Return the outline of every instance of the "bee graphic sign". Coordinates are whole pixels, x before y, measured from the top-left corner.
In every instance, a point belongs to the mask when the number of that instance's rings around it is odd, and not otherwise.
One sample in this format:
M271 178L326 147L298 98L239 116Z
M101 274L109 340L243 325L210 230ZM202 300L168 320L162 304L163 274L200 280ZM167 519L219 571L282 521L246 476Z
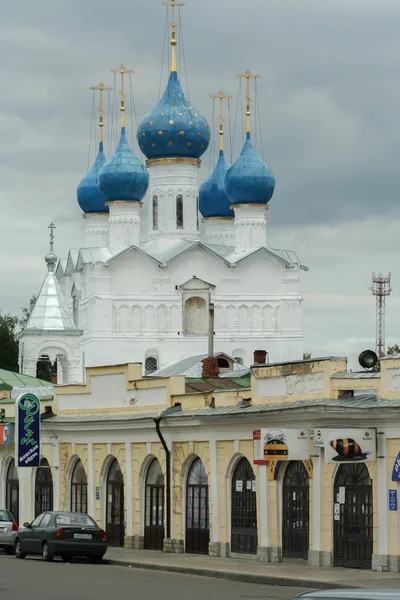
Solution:
M262 446L263 460L308 460L310 457L310 431L307 429L281 429L273 428L271 429L265 429L261 430Z
M328 463L353 462L374 462L376 459L376 433L375 429L333 429L325 431L325 460Z

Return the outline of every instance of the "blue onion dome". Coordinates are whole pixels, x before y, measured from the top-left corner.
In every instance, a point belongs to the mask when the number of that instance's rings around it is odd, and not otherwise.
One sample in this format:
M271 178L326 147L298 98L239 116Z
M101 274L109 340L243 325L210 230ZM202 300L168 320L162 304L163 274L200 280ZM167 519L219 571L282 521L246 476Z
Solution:
M230 218L234 218L234 213L231 207L231 203L225 193L224 184L225 175L228 169L223 150L219 151L219 158L213 171L200 187L199 192L199 208L200 212L204 218L221 217Z
M114 153L111 157L104 165L100 173L99 179L101 188L106 196L108 201L141 201L145 195L149 184L149 176L148 171L144 164L139 160L133 152L127 140L126 136L125 127L122 126L120 140Z
M250 133L246 133L246 141L240 156L228 170L225 177L225 191L232 204L254 204L267 205L273 195L275 187L275 178L271 170L261 159L256 152L251 142Z
M208 147L210 139L210 130L207 122L189 102L186 98L181 87L176 71L171 71L166 89L160 101L143 119L138 128L137 137L140 148L148 159L175 157L185 157L200 158Z
M103 150L103 142L100 142L98 154L95 163L79 184L77 191L77 197L79 205L84 213L108 213L109 210L105 203L107 200L100 187L99 178L99 174L103 166L107 162Z

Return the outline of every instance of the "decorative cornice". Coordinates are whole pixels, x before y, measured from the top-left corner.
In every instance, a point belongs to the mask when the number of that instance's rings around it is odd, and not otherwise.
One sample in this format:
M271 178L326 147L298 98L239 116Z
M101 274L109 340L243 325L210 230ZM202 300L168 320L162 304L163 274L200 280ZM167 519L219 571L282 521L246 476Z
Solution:
M31 329L24 329L19 333L18 338L26 336L31 336L50 337L48 338L57 337L78 337L83 335L84 331L82 330L53 330Z
M111 201L107 201L105 204L108 206L119 205L129 205L136 204L140 206L144 205L143 204L141 201L133 200L115 200Z
M224 221L233 222L235 218L231 217L209 217L207 218L202 218L202 222L217 221Z
M155 165L160 165L181 164L185 164L194 165L199 167L201 164L201 160L197 158L191 157L167 157L163 158L159 158L151 159L146 160L146 166L149 167Z
M270 209L268 204L251 204L243 203L241 204L235 204L231 205L231 209L240 208L259 208L257 209L263 208L266 210Z
M108 219L109 215L109 213L99 212L95 212L97 213L83 213L82 216L83 219L86 219L90 217L103 217Z

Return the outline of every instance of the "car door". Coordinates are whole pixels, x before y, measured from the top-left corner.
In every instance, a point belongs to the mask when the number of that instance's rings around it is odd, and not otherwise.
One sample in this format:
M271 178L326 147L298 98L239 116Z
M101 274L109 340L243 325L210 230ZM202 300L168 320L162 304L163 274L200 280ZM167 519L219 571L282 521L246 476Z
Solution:
M31 550L39 555L42 551L42 544L44 539L47 539L46 535L48 531L48 527L51 521L52 517L51 513L45 513L40 523L37 527L35 531L35 535L33 539L33 550Z
M30 553L35 553L35 539L37 534L37 530L44 515L44 513L42 513L33 520L29 526L21 531L20 535L20 539L23 552Z

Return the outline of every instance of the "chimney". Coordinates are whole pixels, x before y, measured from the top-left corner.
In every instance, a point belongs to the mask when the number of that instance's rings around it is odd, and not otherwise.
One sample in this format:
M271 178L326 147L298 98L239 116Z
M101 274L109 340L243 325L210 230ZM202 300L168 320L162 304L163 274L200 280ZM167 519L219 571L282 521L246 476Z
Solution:
M254 353L254 364L266 364L267 360L266 362L267 352L264 350L255 350Z
M218 378L219 372L218 361L214 357L214 304L210 302L209 305L209 320L208 343L208 354L207 358L203 359L202 378L207 379L211 379Z

